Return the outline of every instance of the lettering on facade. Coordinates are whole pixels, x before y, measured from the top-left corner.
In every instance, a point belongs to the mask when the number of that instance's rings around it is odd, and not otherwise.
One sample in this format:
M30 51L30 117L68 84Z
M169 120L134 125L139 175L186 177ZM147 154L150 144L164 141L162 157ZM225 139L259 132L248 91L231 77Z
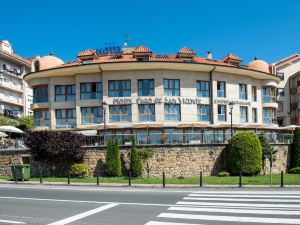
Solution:
M251 104L252 103L248 101L238 100L222 99L215 99L214 102L216 104L227 104L231 103L239 105L243 105L250 106Z
M195 98L176 97L175 97L138 97L135 103L138 104L159 104L163 103L172 104L199 104L201 103L201 99ZM132 99L130 98L114 98L113 100L113 104L129 104L133 103Z

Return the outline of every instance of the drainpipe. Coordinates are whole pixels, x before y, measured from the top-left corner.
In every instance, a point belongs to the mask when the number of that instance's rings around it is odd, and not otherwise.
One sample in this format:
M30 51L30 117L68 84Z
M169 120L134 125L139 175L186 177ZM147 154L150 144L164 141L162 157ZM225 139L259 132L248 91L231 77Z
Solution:
M215 71L216 67L215 65L214 68L209 72L210 76L210 98L211 114L211 124L214 124L214 114L213 99L214 101L213 96L213 85L212 80L213 82L212 76L213 78L213 72Z

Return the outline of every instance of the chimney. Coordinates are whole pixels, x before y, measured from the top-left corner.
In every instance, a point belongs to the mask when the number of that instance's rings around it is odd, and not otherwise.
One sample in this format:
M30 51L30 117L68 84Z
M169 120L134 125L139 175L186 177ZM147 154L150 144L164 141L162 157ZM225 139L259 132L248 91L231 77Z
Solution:
M207 59L210 59L211 61L212 57L212 53L213 52L209 51L207 53Z

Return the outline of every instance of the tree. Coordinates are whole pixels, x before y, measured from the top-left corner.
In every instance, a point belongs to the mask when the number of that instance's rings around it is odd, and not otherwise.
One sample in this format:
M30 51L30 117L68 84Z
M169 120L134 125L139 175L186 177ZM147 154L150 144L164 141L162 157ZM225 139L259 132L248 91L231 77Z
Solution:
M147 177L149 178L150 177L149 173L150 175L150 168L149 159L153 157L154 153L154 150L151 148L146 148L144 149L140 151L139 150L139 155L144 164L146 164Z
M82 147L85 141L85 137L81 134L73 132L67 132L45 131L35 131L24 134L24 142L27 147L30 148L31 154L35 161L40 161L42 169L47 163L57 164L55 163L61 163L65 164L69 166L74 163L78 163L82 162L85 152Z
M296 167L300 167L300 128L296 128L294 132L294 139L292 144L291 159L291 164L292 168Z
M130 168L131 174L133 177L137 177L141 175L143 169L141 160L136 148L136 144L134 136L132 136L131 154L130 155Z
M259 174L262 168L262 149L258 138L256 134L248 132L237 132L230 140L228 146L228 158L229 168L230 174L237 175L241 172L245 175L255 175Z
M118 143L117 140L117 139L115 141L109 140L106 148L107 150L106 162L105 167L105 172L107 176L116 177L118 177L122 175L121 166L121 162Z
M25 116L21 117L18 119L19 123L18 128L20 128L22 130L26 131L32 129L34 126L34 121L33 116Z
M272 164L275 160L276 162L276 154L277 150L275 150L273 146L269 143L264 132L263 131L259 137L259 140L262 148L262 152L263 168L265 168L265 159L269 159L270 165L270 170L272 166Z

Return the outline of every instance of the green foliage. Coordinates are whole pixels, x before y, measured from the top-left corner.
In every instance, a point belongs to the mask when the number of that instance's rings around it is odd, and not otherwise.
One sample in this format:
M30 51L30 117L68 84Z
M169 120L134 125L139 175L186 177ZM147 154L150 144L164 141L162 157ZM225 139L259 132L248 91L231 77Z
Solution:
M83 178L87 177L88 173L87 165L79 163L81 164L75 164L71 165L70 172L71 177L76 178Z
M259 139L262 149L262 153L263 159L267 159L265 158L271 159L271 154L272 156L272 160L273 162L276 161L276 154L277 150L275 150L273 146L269 143L266 137L266 135L263 131L259 137Z
M0 115L0 126L6 126L10 125L11 126L15 126L19 125L19 122L17 120L6 117L2 115Z
M141 159L144 163L146 166L147 176L149 179L150 175L150 168L149 159L153 157L154 153L154 149L152 148L146 148L139 151L139 155Z
M300 167L296 167L291 169L289 171L290 174L300 174Z
M291 166L294 167L300 167L300 128L296 128L294 132L294 140L292 144L291 159Z
M217 176L220 177L225 177L230 176L229 172L225 171L222 171L218 173Z
M228 147L228 154L229 170L230 174L237 175L241 172L245 175L255 175L259 174L262 169L262 148L260 144L259 140L256 134L248 132L237 132L232 138L229 142Z
M33 116L24 116L22 117L21 117L18 119L19 123L18 129L19 127L20 129L25 131L28 130L32 129L34 126L34 121Z
M141 160L136 148L136 142L134 136L132 138L132 142L130 158L130 166L131 174L134 178L135 177L141 176L143 169Z
M118 177L122 175L121 168L121 161L120 157L119 148L117 140L114 141L110 140L109 139L107 146L107 154L105 168L105 172L107 176L114 177Z

